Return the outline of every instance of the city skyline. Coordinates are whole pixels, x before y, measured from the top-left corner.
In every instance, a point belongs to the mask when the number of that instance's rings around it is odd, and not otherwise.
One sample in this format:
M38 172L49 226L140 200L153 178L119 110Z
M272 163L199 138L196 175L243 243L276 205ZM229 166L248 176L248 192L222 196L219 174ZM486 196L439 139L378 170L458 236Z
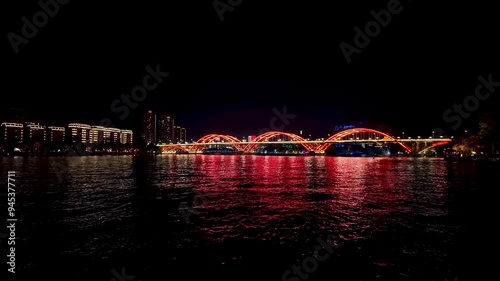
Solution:
M100 126L78 123L69 123L64 126L47 126L39 123L31 122L17 123L19 122L0 122L0 143L10 143L14 144L40 142L69 143L95 144L104 143L133 144L133 131L128 129L123 129Z
M0 113L0 124L6 128L19 128L20 132L12 133L22 142L27 138L22 136L25 131L31 134L30 127L38 129L43 132L43 136L40 140L46 141L52 139L51 132L51 128L64 129L65 134L70 133L69 128L74 127L78 129L78 133L83 143L97 143L101 142L105 139L110 139L114 142L121 140L120 133L124 132L127 134L136 131L136 141L140 138L146 142L156 144L186 141L186 127L174 126L174 118L164 114L155 114L150 110L145 111L145 116L151 114L152 121L152 126L149 128L153 137L145 135L144 120L140 129L133 130L129 129L123 129L106 126L92 125L85 123L81 123L71 122L67 123L57 122L30 117L26 110L22 110L16 109L10 116L7 114L3 116ZM7 129L3 129L0 133L1 139L7 139ZM132 143L132 137L127 136L127 141L121 143ZM168 123L161 123L157 116L165 119ZM31 121L36 120L36 122Z
M141 122L141 137L143 141L147 144L158 144L177 143L181 142L183 143L187 141L186 128L175 124L175 118L171 116L161 113L154 112L153 110L147 110L143 115Z
M344 110L340 110L335 114L329 114L334 118L324 118L325 112L310 116L302 114L296 114L293 108L284 106L280 108L275 108L260 111L256 118L247 118L249 122L245 124L246 128L242 128L238 123L227 126L221 130L215 129L220 126L203 126L213 121L217 125L225 125L218 114L209 117L205 115L196 121L207 129L203 130L192 130L199 133L188 138L184 137L185 141L198 139L210 133L218 133L238 136L243 139L249 136L268 131L274 127L269 125L273 119L278 120L284 116L293 116L285 125L280 123L278 130L283 129L287 132L306 136L311 135L315 137L324 137L339 130L354 127L369 127L384 130L397 136L406 131L415 136L433 134L435 127L428 125L424 127L412 128L405 126L397 126L398 122L390 123L390 121L383 122L367 119L361 119L359 115L353 115L355 118L349 118L343 115ZM185 135L187 130L185 126L174 126L175 117L162 113L165 111L154 111L148 108L140 117L131 123L137 124L133 128L121 129L135 132L135 141L144 140L144 115L150 112L154 113L154 144L178 142L180 138L175 139L171 137L175 131L168 129L162 133L160 116L169 119L173 129L177 128ZM65 126L70 123L91 124L80 118L78 122L65 122L50 120L44 120L39 117L33 117L32 112L26 109L11 109L0 112L0 123L14 123L27 124L31 123L49 127ZM479 109L479 112L474 112L464 119L460 130L453 130L450 125L443 135L450 136L459 135L468 130L477 130L477 125L484 113L492 114L492 111L485 112ZM233 113L240 118L245 118L248 113L244 111ZM91 125L92 127L115 128L107 126ZM316 121L316 130L309 129ZM491 108L492 104L485 104L485 108ZM268 126L258 126L259 122ZM165 142L160 139L162 134ZM320 126L324 127L317 131ZM167 139L165 135L170 135Z

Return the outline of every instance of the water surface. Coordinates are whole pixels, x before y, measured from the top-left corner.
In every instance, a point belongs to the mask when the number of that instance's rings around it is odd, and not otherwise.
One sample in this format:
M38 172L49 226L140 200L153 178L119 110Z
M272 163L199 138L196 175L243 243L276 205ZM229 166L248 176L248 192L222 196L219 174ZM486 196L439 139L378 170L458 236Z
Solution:
M24 157L0 158L2 182L6 182L6 170L16 170L19 180L17 197L18 217L18 277L24 279L50 275L51 280L112 280L114 271L121 272L123 268L137 280L240 280L282 280L283 273L313 255L319 239L331 237L338 247L307 276L307 280L445 280L458 275L463 280L475 280L490 261L483 254L493 239L492 223L483 223L493 217L493 190L499 187L496 181L499 168L498 163L450 163L440 159L331 157L323 156L190 155L161 155L152 157L116 156L57 157ZM305 280L291 273L288 280Z

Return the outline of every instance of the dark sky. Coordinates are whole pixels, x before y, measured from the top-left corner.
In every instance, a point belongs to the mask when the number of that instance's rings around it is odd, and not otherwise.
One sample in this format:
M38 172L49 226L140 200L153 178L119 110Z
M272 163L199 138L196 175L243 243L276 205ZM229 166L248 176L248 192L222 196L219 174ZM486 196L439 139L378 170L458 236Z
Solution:
M251 134L269 126L274 107L280 111L286 106L288 112L297 116L282 130L318 134L325 133L338 123L350 120L367 120L417 134L429 132L437 126L450 130L450 124L443 121L443 113L455 103L462 103L467 96L474 94L478 76L492 74L494 80L500 80L499 63L498 13L493 5L467 2L433 3L421 1L401 1L402 12L391 15L391 21L348 63L339 46L342 41L354 46L354 27L364 28L373 18L369 11L387 9L389 1L243 1L230 12L225 12L222 23L211 1L115 1L111 3L94 3L73 0L66 4L25 44L20 44L17 55L8 38L9 31L22 36L23 16L32 21L33 14L41 10L36 1L9 1L2 10L4 42L2 113L14 108L26 108L32 117L59 122L75 121L96 124L103 118L110 118L117 127L136 128L141 114L149 108L174 116L177 124L187 127L189 139L214 131L237 136ZM148 65L154 68L159 64L162 71L171 73L122 120L110 107L113 101L142 83ZM499 89L465 120L471 122L484 110L497 109Z

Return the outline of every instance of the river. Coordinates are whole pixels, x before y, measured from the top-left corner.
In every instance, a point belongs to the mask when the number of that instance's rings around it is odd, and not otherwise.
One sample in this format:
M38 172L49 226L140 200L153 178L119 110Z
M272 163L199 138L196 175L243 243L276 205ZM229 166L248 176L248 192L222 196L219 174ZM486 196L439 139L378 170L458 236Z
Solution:
M499 163L455 163L436 158L384 158L313 156L199 155L159 155L146 157L128 156L39 157L0 157L2 182L6 184L7 170L16 171L16 209L18 221L16 228L16 264L18 280L46 278L50 280L103 280L107 281L198 280L444 280L458 276L458 280L478 280L481 273L494 264L484 254L490 244L498 240L492 223L495 201L493 192L498 186ZM321 249L321 258L313 254L322 240L332 247Z

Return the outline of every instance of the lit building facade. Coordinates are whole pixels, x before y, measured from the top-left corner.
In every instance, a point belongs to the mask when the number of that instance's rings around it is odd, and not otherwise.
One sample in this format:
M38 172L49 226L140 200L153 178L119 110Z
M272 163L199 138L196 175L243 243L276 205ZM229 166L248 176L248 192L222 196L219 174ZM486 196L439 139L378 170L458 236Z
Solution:
M46 130L45 126L43 126L37 123L30 122L26 122L24 128L23 138L23 142L42 142L46 140Z
M181 127L179 126L174 126L173 135L173 143L176 143L180 142L181 131Z
M149 109L143 117L142 122L142 129L141 136L145 143L148 144L156 144L156 115L150 110Z
M92 135L91 126L86 124L74 123L69 123L67 129L67 134L66 134L70 142L80 142L87 144L92 142L92 138L91 140Z
M49 126L47 129L47 140L51 142L58 143L63 143L65 140L65 134L66 128L62 127L53 126Z
M158 115L157 118L157 140L156 138L157 143L169 143L173 142L174 119L169 116L163 115Z
M117 144L120 143L124 143L123 141L123 137L122 132L126 132L126 134L128 134L132 135L132 131L130 130L123 130L116 128L112 128L101 126L92 126L91 134L92 136L91 141L92 139L92 143L96 144L103 143L113 143ZM128 141L127 136L124 137ZM130 142L128 142L126 142L131 144L131 140L130 138Z
M121 134L121 130L116 128L106 128L106 131L107 135L105 135L105 143L107 140L107 142L116 144L120 143L121 139L120 134ZM106 137L107 136L109 137Z
M0 124L0 142L17 143L22 143L45 142L62 144L66 142L76 143L80 141L85 144L112 143L133 144L133 130L124 130L116 128L111 128L100 126L91 126L86 124L76 123L69 123L66 127L52 126L47 127L36 123L31 122L21 123L5 122Z
M133 131L131 130L121 130L121 143L124 144L128 144L132 145L133 143Z
M92 139L92 143L97 144L102 142L103 143L105 139L105 135L106 127L102 126L92 126L91 129Z
M17 143L23 142L23 124L19 123L13 123L5 122L0 125L1 129L1 131L0 129L2 141L6 142L10 142Z
M187 139L186 128L182 127L180 129L180 142L183 143L187 141Z

